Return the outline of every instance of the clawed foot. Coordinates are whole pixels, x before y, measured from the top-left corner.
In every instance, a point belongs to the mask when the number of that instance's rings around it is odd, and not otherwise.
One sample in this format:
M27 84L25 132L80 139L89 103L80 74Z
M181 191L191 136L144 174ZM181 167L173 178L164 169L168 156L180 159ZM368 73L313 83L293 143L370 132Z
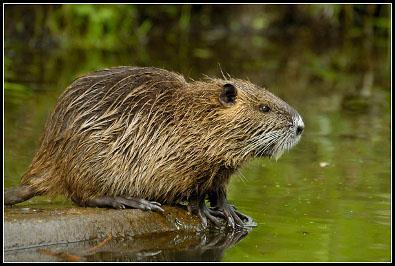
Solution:
M228 204L229 203L225 203L221 205L223 206L218 206L210 208L211 210L215 211L221 215L226 221L228 226L232 228L240 227L244 228L245 227L251 227L256 226L256 224L251 217L248 216L238 211L237 210L234 205Z
M150 201L139 198L127 197L122 197L118 196L116 197L104 196L84 201L82 201L75 197L72 197L72 200L76 203L81 206L94 207L108 207L118 209L133 208L137 209L154 211L159 212L165 212L160 206L162 205L159 203L154 201Z
M236 210L235 206L226 203L221 206L212 207L208 208L203 201L197 204L196 202L189 202L188 206L188 211L191 213L197 214L201 220L204 228L208 227L208 220L212 223L217 227L223 227L223 220L226 224L226 225L234 229L238 227L242 228L256 226L251 217L247 216Z
M164 212L164 211L160 206L162 205L159 203L154 201L150 201L138 198L126 197L114 197L113 200L113 208L124 209L128 207L148 211Z
M198 202L200 203L194 202L189 202L187 206L189 214L190 213L192 213L198 215L202 222L203 227L206 228L208 225L208 221L212 222L215 226L220 227L221 227L221 223L220 221L217 217L221 215L218 211L209 209L205 204L204 202Z

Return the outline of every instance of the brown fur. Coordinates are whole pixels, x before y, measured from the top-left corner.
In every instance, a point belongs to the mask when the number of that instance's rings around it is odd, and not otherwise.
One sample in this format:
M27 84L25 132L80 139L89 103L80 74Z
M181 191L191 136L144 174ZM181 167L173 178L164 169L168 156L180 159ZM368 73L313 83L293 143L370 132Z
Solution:
M248 159L254 156L274 156L289 148L298 141L290 129L290 124L297 114L289 105L269 92L249 82L236 79L210 79L188 83L182 76L169 71L153 68L118 67L95 72L75 80L60 97L54 110L47 121L40 146L28 170L22 178L22 184L32 188L39 194L61 194L86 200L101 196L131 196L168 203L186 199L192 192L207 193L217 186L226 184L230 174ZM225 83L232 83L237 89L236 103L231 106L223 106L218 99ZM261 103L271 106L272 112L264 114L258 110Z

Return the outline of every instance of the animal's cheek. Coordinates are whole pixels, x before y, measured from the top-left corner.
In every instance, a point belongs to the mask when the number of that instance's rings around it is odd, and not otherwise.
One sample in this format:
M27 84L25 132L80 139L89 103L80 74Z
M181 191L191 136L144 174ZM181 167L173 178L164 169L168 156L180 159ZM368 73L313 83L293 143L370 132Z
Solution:
M278 130L281 130L285 132L286 131L291 129L292 125L293 124L288 121L289 120L282 119L275 119L277 120L273 120L275 124L275 128Z

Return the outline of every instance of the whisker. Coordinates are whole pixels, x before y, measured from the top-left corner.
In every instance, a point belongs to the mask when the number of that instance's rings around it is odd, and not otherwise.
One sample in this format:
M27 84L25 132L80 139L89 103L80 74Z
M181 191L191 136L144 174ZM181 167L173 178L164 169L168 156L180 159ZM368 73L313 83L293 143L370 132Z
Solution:
M237 169L237 171L239 175L240 180L244 183L248 180L247 179L239 169Z

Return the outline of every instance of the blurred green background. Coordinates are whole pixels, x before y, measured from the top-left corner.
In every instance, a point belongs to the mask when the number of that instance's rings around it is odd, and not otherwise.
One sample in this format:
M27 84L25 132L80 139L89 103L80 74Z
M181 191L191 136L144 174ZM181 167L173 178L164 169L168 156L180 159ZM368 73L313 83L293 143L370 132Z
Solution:
M306 126L301 142L276 162L265 159L257 159L245 166L234 176L230 185L230 200L259 224L244 240L224 252L223 261L390 261L391 182L390 117L391 84L390 5L18 5L6 4L4 8L4 105L4 145L4 183L6 187L18 184L20 177L27 168L36 150L45 121L61 92L77 77L98 69L121 65L154 66L176 71L189 78L198 79L205 75L220 77L221 69L234 77L246 79L267 88L284 99L297 109L304 119Z

